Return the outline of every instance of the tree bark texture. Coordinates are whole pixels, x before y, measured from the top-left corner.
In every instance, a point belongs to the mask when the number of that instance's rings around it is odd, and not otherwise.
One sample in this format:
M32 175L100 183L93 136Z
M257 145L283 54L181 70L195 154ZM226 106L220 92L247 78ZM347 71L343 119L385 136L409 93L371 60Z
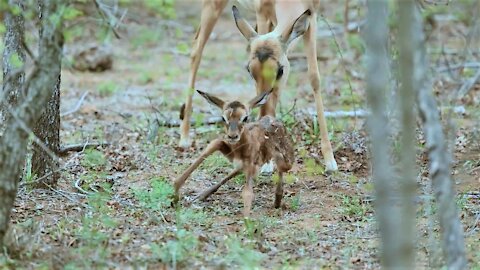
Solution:
M60 88L61 76L60 72L61 68L61 61L59 61L56 68L58 71L58 78L50 90L51 96L33 130L38 139L47 147L50 149L51 153L58 154L60 147ZM32 146L33 151L32 156L32 174L39 178L44 179L34 186L38 188L44 188L56 186L59 176L60 178L59 165L59 160L58 156L53 156L45 151L41 146L34 142ZM40 0L39 2L39 11L40 20L42 21L49 18L45 16L47 11L44 10L45 6ZM60 39L56 45L61 50L63 50L63 39ZM39 35L42 39L45 30L42 25L41 27Z
M60 85L61 75L58 73L58 78L56 83L50 91L51 95L40 118L37 122L33 130L35 135L50 149L52 153L57 154L59 153L60 145L60 113L59 109L60 105ZM39 188L51 186L52 187L56 186L59 177L60 177L58 156L53 157L42 148L41 146L34 142L32 146L32 174L39 178L42 177L42 181L35 185L35 187Z
M435 194L437 209L442 236L442 247L446 259L447 269L452 270L467 269L467 262L465 253L464 232L457 210L455 189L453 180L451 177L451 163L450 152L447 148L447 142L444 135L439 115L440 115L435 98L432 92L432 86L431 79L428 74L429 65L426 53L424 33L421 31L419 36L413 36L411 40L415 47L419 48L421 52L417 63L418 69L415 73L418 80L417 103L426 141L426 147L429 159L429 174Z
M367 7L368 10L365 33L367 74L366 75L367 85L366 89L368 102L371 109L371 113L367 120L371 143L373 178L376 196L375 204L377 220L381 238L381 263L387 269L393 268L397 269L407 269L411 262L405 262L399 254L402 254L398 220L400 213L393 203L392 198L396 195L394 191L393 182L395 178L389 160L389 141L388 137L389 133L388 123L386 115L386 96L389 84L389 68L387 44L388 44L388 8L387 1L379 0L367 0Z
M23 65L25 61L25 52L23 48L24 34L24 19L22 15L15 15L10 12L6 12L4 20L6 31L4 38L3 65L3 90L0 94L0 135L1 137L5 128L5 124L9 117L8 106L15 107L18 101L20 94L20 87L23 83L25 79L25 74ZM20 7L20 0L9 0L9 5L12 7ZM21 63L13 63L15 58L19 59Z
M60 0L44 0L44 20L42 20L43 34L40 40L38 57L36 60L37 64L33 69L28 81L23 85L28 85L28 90L26 95L15 109L11 117L6 123L6 129L4 134L0 139L0 244L3 243L3 239L9 223L11 209L13 205L26 154L29 135L25 127L33 127L40 116L40 112L43 110L51 96L51 91L53 87L57 82L60 69L59 63L62 57L62 49L57 45L62 43L62 27L60 18L57 13L58 4Z
M420 86L418 83L419 66L417 65L420 58L419 54L424 53L419 49L419 44L411 41L422 35L422 22L416 6L415 0L403 0L398 2L399 8L399 20L398 24L399 30L398 44L399 48L399 78L400 86L398 95L400 103L398 116L400 116L400 150L400 157L399 188L401 216L400 220L399 233L401 236L399 245L402 252L398 255L404 262L403 266L409 268L414 268L415 234L415 220L416 210L415 206L416 182L416 175L415 164L416 160L415 145L416 116L415 111L415 92Z

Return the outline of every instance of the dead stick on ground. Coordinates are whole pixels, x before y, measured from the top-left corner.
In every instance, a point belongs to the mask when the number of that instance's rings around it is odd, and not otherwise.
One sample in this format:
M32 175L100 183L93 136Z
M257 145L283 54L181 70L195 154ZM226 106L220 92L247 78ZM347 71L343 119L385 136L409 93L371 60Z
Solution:
M81 97L73 109L64 113L60 113L62 114L59 116L63 117L74 113L79 110L86 96L88 95L89 91L86 91Z
M63 155L69 152L77 152L82 151L88 148L103 147L111 145L110 143L106 142L98 142L96 143L90 143L74 144L62 146L58 153L61 155Z
M88 195L93 194L89 192L84 190L80 185L80 182L83 180L80 178L76 180L74 185L76 189L80 191L82 193Z

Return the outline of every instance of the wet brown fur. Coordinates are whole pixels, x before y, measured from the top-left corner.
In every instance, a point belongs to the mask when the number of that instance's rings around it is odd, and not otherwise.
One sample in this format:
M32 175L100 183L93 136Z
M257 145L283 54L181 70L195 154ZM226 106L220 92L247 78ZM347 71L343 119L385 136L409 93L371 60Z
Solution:
M245 174L246 180L243 192L244 210L244 217L250 216L253 199L253 182L261 166L271 160L275 161L279 176L279 180L276 187L274 207L280 207L283 194L283 174L291 169L294 159L294 153L293 142L282 122L271 116L265 116L257 121L244 124L241 120L248 115L247 106L237 101L228 103L220 104L223 109L223 114L227 121L225 124L226 128L226 136L212 141L202 153L195 161L181 176L177 178L174 185L177 199L180 189L190 175L201 163L206 158L214 152L219 151L232 162L236 164L236 168L226 177L216 185L200 196L203 200L217 190L221 185L242 171ZM238 133L240 138L235 143L228 139L231 134L230 125L236 123ZM256 97L250 103L249 108L256 107L262 101Z

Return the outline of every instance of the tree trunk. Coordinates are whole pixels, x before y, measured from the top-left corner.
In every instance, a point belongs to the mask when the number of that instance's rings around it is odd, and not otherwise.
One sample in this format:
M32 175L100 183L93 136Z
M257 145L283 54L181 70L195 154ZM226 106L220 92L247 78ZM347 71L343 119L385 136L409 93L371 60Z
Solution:
M375 186L376 198L375 203L377 220L381 238L381 261L383 266L387 269L407 269L411 262L404 261L402 255L401 236L399 233L399 217L400 213L393 203L393 199L395 195L393 183L394 178L389 160L389 142L388 138L389 132L388 123L386 115L386 94L389 84L389 73L388 52L387 48L388 40L388 8L387 1L379 0L369 0L367 3L368 12L365 32L367 71L366 77L367 83L366 89L368 102L371 109L371 115L367 118L371 144L373 168L373 181Z
M420 35L413 36L411 40L415 47L420 48L421 53L418 58L416 77L418 80L417 102L420 118L421 119L426 140L426 144L429 160L429 174L435 194L442 236L443 250L446 258L447 270L467 269L467 262L465 254L464 231L457 211L454 183L451 177L451 162L450 153L447 148L447 142L444 135L439 115L440 115L432 90L432 84L427 72L429 67L425 46L424 32L420 32Z
M60 102L60 85L61 75L58 74L57 82L50 92L52 93L44 111L33 130L35 135L43 142L45 146L49 148L53 154L57 155L59 153L60 145L60 114L59 110ZM32 157L32 174L39 178L42 177L42 181L38 182L35 187L39 188L51 186L52 187L56 186L59 177L60 177L58 156L53 156L45 151L41 146L34 142L32 146L33 150ZM63 48L60 44L59 48Z
M62 49L57 45L62 43L63 38L61 30L62 24L58 16L53 16L57 11L57 7L59 0L43 0L45 6L43 10L44 20L42 20L43 34L40 40L38 57L36 60L38 64L34 68L28 82L28 90L26 95L12 113L12 117L6 122L6 129L4 134L0 139L0 244L2 244L5 233L8 227L11 209L13 205L16 195L18 180L20 177L27 151L27 147L29 134L24 127L33 127L40 116L39 112L44 108L51 96L51 90L57 82L60 69L59 63L62 57Z
M50 153L46 152L40 145L35 142L33 143L32 164L32 174L38 178L42 178L42 181L38 182L35 187L40 188L55 187L60 176L59 167L59 160L57 155L60 148L60 90L61 76L60 72L61 68L61 61L56 64L59 66L55 68L59 70L58 75L58 79L50 90L51 96L40 118L37 122L33 130L38 139L50 150ZM41 1L39 1L39 11L40 20L44 20L45 7ZM63 50L63 40L59 40L59 43L55 45L61 50ZM42 37L44 33L43 27L41 27L39 35ZM51 153L55 154L53 157Z
M398 20L399 32L398 42L399 50L399 80L400 86L398 94L400 102L399 110L401 135L400 148L400 175L399 179L400 203L401 212L399 222L399 230L397 234L401 235L399 244L401 252L398 256L404 262L402 266L411 269L414 267L415 234L415 221L416 209L414 205L416 189L416 176L415 163L416 159L415 146L416 115L415 114L415 90L419 88L418 80L414 77L419 71L418 60L422 52L418 46L412 40L422 35L422 27L420 17L416 8L415 0L403 0L398 2L399 8L399 22Z
M25 61L25 52L22 45L24 38L24 19L22 15L14 15L10 12L6 12L4 21L6 29L4 40L3 63L3 90L0 94L0 137L1 137L5 128L5 124L10 116L8 112L8 107L15 107L19 99L20 93L20 87L23 83L25 79L25 74L23 65ZM9 0L9 7L20 7L19 0ZM17 59L21 62L16 62Z

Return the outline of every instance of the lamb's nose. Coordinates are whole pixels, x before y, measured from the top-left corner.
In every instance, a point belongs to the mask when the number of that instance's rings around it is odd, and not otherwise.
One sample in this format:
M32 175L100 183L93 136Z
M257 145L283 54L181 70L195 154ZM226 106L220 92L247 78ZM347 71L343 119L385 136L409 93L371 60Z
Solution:
M236 140L240 137L239 136L238 134L233 134L235 135L228 135L228 138L232 140Z

